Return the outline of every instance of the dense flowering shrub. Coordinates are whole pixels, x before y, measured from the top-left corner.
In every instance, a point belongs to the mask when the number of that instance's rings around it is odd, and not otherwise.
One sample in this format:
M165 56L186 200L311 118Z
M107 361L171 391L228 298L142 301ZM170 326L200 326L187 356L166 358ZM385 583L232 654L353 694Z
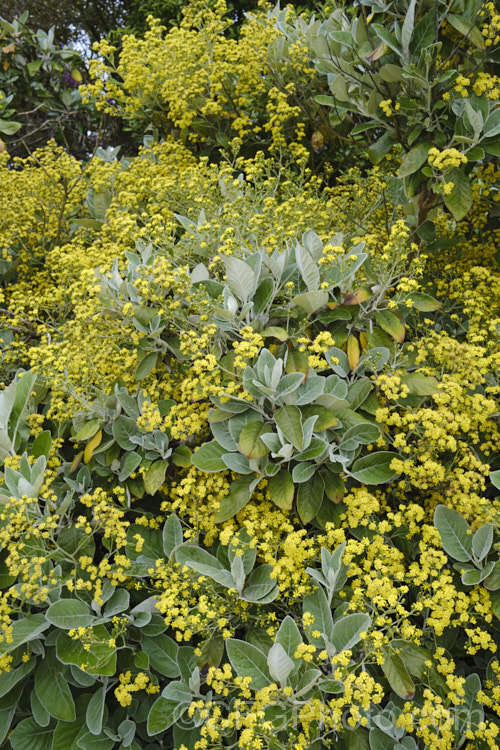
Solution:
M1 162L1 322L0 461L0 746L14 750L269 748L342 750L496 748L500 732L500 561L500 432L498 427L500 283L497 254L500 231L492 218L499 204L499 171L493 159L479 159L471 185L470 209L458 220L441 202L428 211L433 232L420 232L400 181L401 155L396 152L369 169L354 164L340 176L328 157L318 171L314 146L303 138L304 111L271 105L280 92L262 71L272 68L269 45L286 43L275 14L251 16L235 40L224 37L220 11L203 13L194 3L181 27L165 34L153 21L144 41L130 37L105 86L87 89L102 107L118 107L138 128L161 112L161 140L147 140L135 158L119 158L115 149L100 149L84 164L51 141L27 159ZM282 65L280 80L294 82L298 102L316 74L298 45ZM234 140L213 159L192 147L217 138ZM435 170L444 166L442 154L430 154ZM253 151L239 142L252 132ZM231 116L234 97L243 120Z

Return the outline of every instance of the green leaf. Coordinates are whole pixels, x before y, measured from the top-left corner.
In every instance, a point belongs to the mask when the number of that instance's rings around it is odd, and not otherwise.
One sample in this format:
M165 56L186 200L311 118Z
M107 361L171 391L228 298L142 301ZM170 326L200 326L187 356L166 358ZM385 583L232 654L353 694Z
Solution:
M103 685L94 692L88 704L86 712L86 724L89 731L95 735L99 735L102 730L105 707L106 687Z
M500 621L500 591L494 591L490 594L491 608L496 618Z
M250 266L242 260L232 256L230 256L225 259L227 285L235 295L239 298L240 302L244 303L248 300L252 293L255 285L256 280L254 272Z
M150 352L140 361L135 370L134 375L135 380L141 380L146 378L152 373L155 368L157 364L158 358L158 352Z
M492 483L496 489L500 490L500 470L496 470L498 471L491 472L489 476Z
M267 455L269 450L262 440L261 435L271 431L270 426L258 421L252 421L243 428L239 438L239 450L249 459L258 459Z
M269 564L263 564L254 569L247 580L246 585L241 594L241 598L253 602L258 603L265 599L266 603L273 600L279 593L275 578L271 578L272 568Z
M386 133L368 149L367 153L369 158L375 165L379 164L392 148L396 142L394 138L388 133Z
M390 451L380 451L374 452L355 461L351 473L354 478L363 484L370 485L376 485L386 483L398 475L390 468L391 461L398 456Z
M315 261L319 261L323 254L323 243L317 233L310 229L307 229L302 235L302 244L309 252L312 257Z
M333 619L331 609L325 594L323 590L318 588L313 593L306 596L303 601L303 613L308 612L313 615L314 621L312 625L308 627L307 633L309 641L320 648L324 647L324 642L323 638L316 638L311 634L315 631L320 631L331 643L333 631Z
M81 441L85 442L94 436L99 430L101 425L99 419L92 419L84 424L77 433L75 437L75 441L79 442Z
M278 397L282 398L287 395L296 391L301 385L303 381L303 373L299 372L295 372L293 373L289 373L283 376L280 380L276 392Z
M122 747L126 748L131 746L135 736L136 732L136 726L135 722L130 719L125 719L127 720L122 721L118 727L118 733L121 739L122 743Z
M96 736L89 732L87 732L77 739L77 746L83 750L112 750L115 746L115 740L106 735Z
M304 420L312 416L317 416L317 418L314 426L314 430L316 433L334 427L338 424L338 420L334 413L328 409L326 407L314 404L311 404L301 407L301 412Z
M256 647L244 641L232 638L226 641L227 653L231 664L238 676L243 677L252 677L251 688L254 690L259 690L269 685L272 681L268 668L266 656Z
M330 639L335 648L338 653L345 650L350 649L361 640L360 635L363 632L367 632L371 626L371 619L367 614L361 613L356 613L345 615L334 621Z
M257 288L253 296L253 310L255 315L258 315L264 311L271 301L275 293L273 280L270 278L264 278Z
M478 585L481 580L481 571L477 569L471 569L473 570L468 570L463 573L461 577L462 583L465 585L471 586Z
M291 510L294 496L294 486L291 474L288 470L282 469L279 473L272 477L269 482L269 494L271 499L277 506L283 510Z
M31 447L31 455L36 458L44 455L47 460L49 457L50 450L52 443L52 439L51 434L49 430L45 430L38 435L33 443Z
M415 691L415 686L401 658L396 654L391 652L383 646L382 651L384 657L384 661L382 665L382 669L393 691L402 698L406 700L410 700L414 697Z
M27 67L30 76L34 76L39 70L44 60L40 59L36 59L27 63L26 67Z
M300 372L307 376L309 369L309 358L307 352L302 352L297 349L288 349L286 357L285 369L287 374L291 373Z
M296 296L292 300L292 302L306 311L306 313L311 314L315 312L327 304L329 297L328 291L323 290L321 291L309 291Z
M187 704L179 704L177 700L168 699L160 696L152 706L148 716L147 725L147 732L150 737L164 731L177 721L187 709Z
M127 555L130 560L137 560L139 556L154 561L163 556L162 539L161 534L159 530L150 528L139 524L131 524L127 530ZM137 536L141 537L140 550L137 549L138 543Z
M320 275L318 265L312 258L308 251L300 245L297 244L295 250L295 255L298 268L309 292L312 292L318 290L320 285Z
M373 23L372 28L375 32L379 39L384 42L394 51L401 56L402 52L401 48L397 40L397 38L382 25L377 23Z
M76 719L75 705L70 688L66 680L59 674L55 673L49 668L47 664L40 664L35 676L35 691L40 702L44 707L53 717L62 721L72 722Z
M191 460L193 465L202 471L207 472L216 472L225 470L226 468L225 464L222 458L223 454L227 453L227 449L218 444L216 440L213 440L204 444L193 453Z
M315 474L310 482L299 486L297 496L297 512L303 524L311 522L318 512L322 502L324 494L324 480L319 474Z
M263 338L270 338L268 337L276 338L282 342L287 341L289 337L288 332L284 328L276 326L269 326L263 330L260 334Z
M183 535L182 526L176 515L172 514L168 518L164 525L162 533L163 550L166 557L170 558L174 549L183 543Z
M492 524L486 524L477 529L472 538L472 551L477 560L480 561L484 559L491 549L493 542L494 529Z
M453 216L456 221L460 221L469 211L472 205L473 199L472 191L469 179L465 173L461 168L456 167L446 174L446 180L453 183L453 187L450 193L443 196L444 203Z
M145 490L149 495L153 495L161 488L165 481L165 476L169 463L167 459L155 461L151 464L144 475L143 481Z
M418 171L427 160L428 156L428 152L431 144L427 142L420 142L409 151L404 157L398 172L398 178L404 178Z
M169 678L175 678L181 675L177 661L179 647L171 638L164 634L161 634L154 637L144 637L141 642L141 649L148 655L151 668L163 675Z
M461 562L467 562L471 560L472 556L472 535L470 532L470 527L466 520L458 513L452 509L442 505L438 505L435 510L434 517L434 524L440 534L443 548L448 555Z
M50 606L46 612L46 617L49 622L59 628L65 630L76 629L79 627L88 627L96 618L90 613L88 605L81 601L76 599L60 599Z
M247 458L239 453L224 453L223 458L226 468L238 474L244 475L253 473L252 469Z
M118 481L122 482L126 479L141 465L142 458L138 452L131 451L126 453L123 457L120 462L120 469L118 477Z
M229 428L235 424L228 420L220 421L211 422L211 428L213 436L219 445L226 449L225 450L230 452L237 451L237 442L234 438ZM237 417L233 418L239 421L243 418ZM241 426L245 425L244 421Z
M75 703L76 711L76 718L74 722L70 722L58 721L57 725L54 732L52 750L80 750L77 741L82 735L86 733L85 714L89 701L90 695L84 695L77 698Z
M16 710L16 705L14 705L10 708L7 708L0 711L0 745L3 743L11 727L12 721L14 717Z
M37 639L46 629L50 627L50 624L42 614L34 614L13 622L11 626L11 638L9 643L5 642L0 644L0 655L8 653L14 650L19 646L27 642Z
M274 681L283 686L285 685L288 677L295 669L295 664L283 647L279 642L275 642L269 651L267 659L267 663L270 675Z
M410 395L425 396L429 396L433 395L439 391L439 381L433 376L429 376L425 375L420 372L413 372L411 373L404 373L401 377L401 382L408 387Z
M418 645L410 641L406 641L402 639L394 639L391 643L392 648L401 658L409 674L422 681L432 667L427 666L426 662L432 661L432 652L428 649Z
M500 133L500 109L496 107L489 115L486 120L484 124L484 137L488 138L496 136Z
M113 421L112 429L113 437L121 448L124 450L133 450L137 447L129 438L133 436L139 436L139 431L135 419L122 415Z
M171 456L171 462L176 466L183 468L188 468L191 464L192 451L190 449L187 445L178 445L174 450Z
M10 415L10 426L9 433L14 441L20 423L36 382L36 374L31 371L27 371L18 376L15 382L15 394L14 401Z
M250 500L254 489L260 480L260 477L256 478L252 473L251 475L242 477L231 483L228 495L223 498L220 503L219 508L215 516L215 523L222 523L228 520L238 513Z
M300 659L295 659L295 653L298 647L302 642L302 637L296 624L292 617L288 615L283 620L275 636L275 642L281 644L288 656L294 660L295 664L295 671L300 667Z
M48 726L51 720L51 716L50 714L41 703L37 695L35 690L32 690L30 696L30 704L32 716L39 725L39 726L46 727Z
M395 748L398 750L404 746L398 746L398 745L393 738L388 736L387 734L377 727L370 728L369 737L369 742L370 750L392 750ZM386 720L391 724L390 720Z
M361 444L366 445L373 443L381 436L381 430L377 425L368 423L362 423L360 424L354 425L347 429L342 437L342 441L341 446L343 447L348 441L352 441L356 447Z
M493 591L500 589L500 561L497 561L494 566L491 572L484 580L484 585L488 590Z
M469 18L455 13L448 13L446 16L446 21L463 36L470 38L473 44L481 50L485 50L485 41L480 31L474 23L471 23Z
M302 450L303 444L303 436L301 414L300 409L296 406L292 405L289 405L278 408L274 413L274 420L288 442L294 445L298 450Z
M333 371L335 373L341 378L344 379L350 371L349 361L346 353L336 347L331 347L325 354L325 358ZM347 395L347 387L345 390L345 395Z
M381 310L376 312L375 313L375 319L378 325L396 341L399 343L403 343L406 331L404 323L393 313L388 310Z
M10 735L9 740L12 750L52 750L53 734L53 728L49 726L48 728L42 728L36 724L33 718L28 718L21 721Z
M36 661L33 659L26 663L22 662L19 667L8 672L4 671L0 674L0 699L6 695L22 680L34 670Z
M10 121L5 119L0 119L0 132L6 135L13 135L22 127L22 123L14 121Z
M310 480L317 468L314 464L306 462L297 464L293 469L292 474L292 479L295 484L302 484L308 482L309 478Z
M413 302L413 307L418 310L422 312L433 312L441 307L441 303L436 300L431 296L425 293L419 292L413 292L409 295L408 300Z
M94 641L90 645L90 649L86 650L83 643L70 637L66 632L61 631L56 642L56 648L57 658L64 664L73 664L81 669L83 667L85 672L90 675L111 676L115 674L117 654L116 648L109 645L110 634L103 625L94 625L93 630Z
M130 594L126 589L118 588L113 593L106 603L105 606L105 617L110 618L128 609L130 605Z
M409 50L414 28L415 10L416 0L411 0L403 24L401 32L401 41L403 61L407 64L409 63Z
M234 588L235 586L233 578L230 572L221 564L217 558L213 556L207 551L195 546L187 545L178 549L176 555L176 560L181 566L186 565L201 575L207 576L218 583L228 588Z
M383 81L390 83L404 81L404 72L402 68L395 64L389 63L382 66L378 72ZM354 128L352 132L357 129Z

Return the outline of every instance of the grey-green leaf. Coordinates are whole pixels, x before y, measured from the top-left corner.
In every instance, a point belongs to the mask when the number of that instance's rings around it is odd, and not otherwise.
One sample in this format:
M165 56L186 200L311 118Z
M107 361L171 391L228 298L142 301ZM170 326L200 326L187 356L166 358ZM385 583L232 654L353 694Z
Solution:
M300 245L296 245L295 254L298 268L309 292L318 290L320 283L320 273L316 262L312 258L308 251Z
M180 704L175 700L165 698L161 695L153 705L149 713L147 723L147 732L150 737L164 731L177 721L187 709L187 704Z
M461 562L466 562L471 560L472 556L472 536L469 525L465 519L454 510L443 505L438 505L435 510L434 519L434 523L440 534L443 548L448 555Z
M86 712L86 721L87 727L92 734L97 735L101 734L103 721L105 704L106 689L104 685L96 690L89 701Z
M492 547L494 531L492 524L485 524L478 529L477 529L472 538L472 551L477 560L480 561L484 559Z
M453 216L456 221L460 221L468 212L472 206L473 198L472 190L468 176L465 173L461 168L455 166L446 176L447 182L454 183L450 193L444 194L443 199L446 206Z
M240 302L245 303L251 295L255 285L255 275L252 269L249 265L240 259L232 256L228 256L225 261L226 267L226 276L227 284L233 293L239 298Z
M219 560L206 551L198 547L187 545L178 549L176 555L176 560L181 566L186 565L200 574L207 576L218 583L228 588L234 588L234 582L230 572L223 567Z
M95 617L90 613L88 605L81 601L76 599L60 599L51 605L46 612L46 617L49 622L59 628L65 630L76 629L79 627L86 627L94 621Z
M361 640L360 633L368 631L371 625L371 619L368 614L360 613L353 613L353 614L342 616L334 622L330 640L335 647L337 652L350 649Z
M272 681L269 671L266 657L261 650L247 642L240 640L231 638L226 641L226 647L229 659L233 668L240 677L251 677L251 688L254 690L259 690L269 685Z
M295 622L291 616L287 615L280 625L275 637L275 642L281 644L288 656L296 661L297 665L301 662L294 656L298 647L302 642L302 637L298 628Z
M35 675L35 689L39 700L44 707L54 718L69 722L74 721L76 717L75 706L70 688L66 680L59 674L54 673L51 669L46 666L41 664Z
M294 445L297 450L302 450L303 442L303 436L301 414L300 409L296 406L288 405L279 408L275 411L274 416L277 425L287 440Z
M397 457L394 453L387 451L378 451L370 454L359 459L355 462L351 471L353 477L363 484L370 485L376 485L385 483L397 476L396 472L390 468L392 460Z
M181 524L178 518L173 514L168 517L168 518L164 525L162 534L163 550L166 557L169 558L172 554L173 550L183 542L183 533Z
M296 665L279 642L275 642L268 653L267 662L269 672L274 681L278 682L281 686L285 685L288 677L293 671Z
M194 466L205 472L216 472L225 470L226 466L221 456L228 452L225 448L218 444L216 440L213 440L201 446L192 456L191 460Z

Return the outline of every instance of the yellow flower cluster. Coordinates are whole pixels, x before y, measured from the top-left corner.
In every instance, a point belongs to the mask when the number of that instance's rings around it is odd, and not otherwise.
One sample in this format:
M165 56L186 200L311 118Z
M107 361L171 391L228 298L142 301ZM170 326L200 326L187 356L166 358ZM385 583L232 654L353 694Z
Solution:
M445 172L455 167L459 167L463 164L467 163L467 156L454 148L448 148L441 151L435 147L429 148L428 157L428 161L431 166L438 171Z
M128 671L119 675L119 685L114 689L114 694L119 704L125 708L131 705L132 701L132 693L139 691L144 690L149 694L153 694L159 692L159 686L152 683L149 676L144 672L139 672L133 677L131 672Z

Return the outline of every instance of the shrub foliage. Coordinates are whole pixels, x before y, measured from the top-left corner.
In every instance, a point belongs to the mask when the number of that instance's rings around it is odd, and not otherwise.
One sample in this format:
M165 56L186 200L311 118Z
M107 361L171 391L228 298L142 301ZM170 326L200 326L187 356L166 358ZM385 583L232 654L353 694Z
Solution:
M121 117L136 139L147 131L137 156L121 156L119 148L100 148L84 162L52 140L25 158L0 153L1 321L0 462L0 747L15 750L201 750L205 748L350 750L496 748L500 734L500 546L499 377L500 275L498 271L499 16L492 3L361 2L354 7L323 3L315 16L260 5L233 35L224 4L190 3L180 25L167 31L152 19L143 39L125 34L120 52L104 39L82 92L87 105Z

